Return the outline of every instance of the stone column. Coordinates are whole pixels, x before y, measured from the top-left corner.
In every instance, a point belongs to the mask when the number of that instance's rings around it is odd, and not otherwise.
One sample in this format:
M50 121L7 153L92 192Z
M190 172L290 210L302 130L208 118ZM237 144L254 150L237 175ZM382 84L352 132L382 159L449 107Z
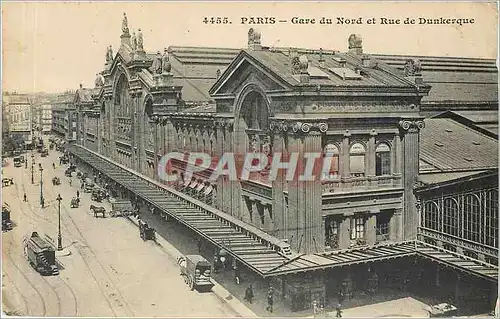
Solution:
M372 215L369 216L366 222L366 240L368 245L374 245L376 242L376 220L377 216L375 213L377 212L372 212Z
M271 181L272 185L272 209L274 217L275 231L275 236L279 238L283 238L290 239L287 229L287 225L285 213L286 204L285 199L284 193L285 185L286 181L284 177L284 170L279 170L277 176ZM274 131L272 151L275 155L277 153L285 153L286 151L284 144L284 137L282 132L278 130ZM283 159L285 157L284 154L282 156Z
M219 160L222 156L225 150L226 141L225 140L225 132L223 124L224 123L221 119L220 121L216 121L215 125L216 129L216 139L215 152L214 159ZM219 177L216 182L217 188L217 195L216 200L214 204L217 208L224 211L226 207L225 202L229 199L225 198L225 180L223 177Z
M109 141L108 139L109 147L108 155L112 160L118 161L118 156L116 144L116 134L117 126L115 113L116 109L113 107L114 101L111 94L106 97L105 102L106 108L109 112Z
M403 226L404 224L403 237L406 240L416 239L418 219L418 216L416 206L416 201L413 190L419 171L419 130L425 127L424 121L411 121L403 120L399 123L403 137L403 152L402 156L403 170L402 174L404 191L404 205Z
M153 179L158 181L158 174L155 172L158 167L158 155L160 147L159 145L160 141L159 134L159 120L157 116L154 116L153 120L154 122L154 167L151 172L152 176L149 176Z
M316 166L312 174L317 176L312 180L300 180L299 177L304 172L306 153L321 153L322 148L321 141L322 133L325 133L327 129L326 123L316 123L314 124L297 122L292 124L292 131L296 133L291 135L289 141L289 151L298 153L298 162L296 174L296 178L290 183L288 188L289 202L288 221L291 229L296 229L295 234L294 248L301 253L315 253L324 251L324 227L322 227L322 190L320 176L321 169Z
M350 147L349 143L350 141L349 140L351 135L348 131L344 133L344 139L343 137L340 153L340 166L339 164L341 171L340 173L342 178L350 178L349 156Z

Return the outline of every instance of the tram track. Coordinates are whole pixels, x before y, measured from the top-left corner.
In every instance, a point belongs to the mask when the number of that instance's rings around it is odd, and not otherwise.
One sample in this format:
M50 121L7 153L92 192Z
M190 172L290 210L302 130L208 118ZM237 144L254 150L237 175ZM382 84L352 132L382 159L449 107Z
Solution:
M57 312L57 316L76 315L78 312L78 303L77 298L73 290L67 282L58 276L55 280L45 278L44 276L40 275L42 280L53 293L55 297L58 311ZM55 223L43 216L35 212L29 202L27 206L32 215L28 214L22 209L18 210L30 220L32 225L40 221L47 222L55 227ZM62 308L62 304L60 296L65 296L68 292L72 297L74 306L74 310L63 314ZM20 171L20 178L23 183L15 183L16 187L17 197L21 209L24 202L21 199L21 194L26 194L25 177ZM22 273L26 280L28 280L25 273L17 265L13 258L11 251L14 244L10 243L6 257L10 259L17 270ZM62 282L62 285L66 287L65 291L58 291L59 287L48 281L58 281ZM47 311L45 306L44 307L44 312L43 316L45 316ZM19 256L25 260L25 256ZM30 282L32 287L36 289L32 283ZM40 296L43 300L43 296L39 293ZM39 315L41 314L35 313L33 315ZM44 305L45 301L43 301Z

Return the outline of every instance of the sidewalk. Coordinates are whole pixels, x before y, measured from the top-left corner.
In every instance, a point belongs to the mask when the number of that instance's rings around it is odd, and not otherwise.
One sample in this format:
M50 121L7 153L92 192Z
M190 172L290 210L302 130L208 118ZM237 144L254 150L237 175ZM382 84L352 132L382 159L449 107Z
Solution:
M254 318L258 317L257 315L236 298L229 293L224 287L220 285L217 281L213 280L214 286L212 290L217 297L222 301L227 304L237 313L242 317L247 318ZM175 259L183 254L157 233L156 235L157 243L170 255ZM128 220L138 227L138 222L136 218L132 217L127 217Z

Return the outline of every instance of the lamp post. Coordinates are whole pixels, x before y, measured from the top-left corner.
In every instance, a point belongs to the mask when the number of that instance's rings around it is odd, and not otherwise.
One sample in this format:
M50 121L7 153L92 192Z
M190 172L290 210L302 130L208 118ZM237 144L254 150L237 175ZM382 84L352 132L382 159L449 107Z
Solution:
M32 153L31 157L32 159L31 172L31 183L34 184L34 155Z
M43 169L40 163L39 162L40 178L40 203L42 207L43 208L44 208L44 204L43 189L43 177L42 172L43 174Z
M58 202L58 251L60 251L63 249L62 246L61 226L61 213L60 204L62 199L59 193L58 196L56 199Z

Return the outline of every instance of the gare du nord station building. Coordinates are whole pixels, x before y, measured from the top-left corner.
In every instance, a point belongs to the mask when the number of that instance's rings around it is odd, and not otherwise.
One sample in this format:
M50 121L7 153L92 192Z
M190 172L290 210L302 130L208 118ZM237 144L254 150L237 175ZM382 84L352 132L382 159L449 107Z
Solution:
M181 223L213 246L215 254L222 248L246 270L267 280L294 310L309 309L313 300L322 303L336 302L338 296L349 299L361 291L373 291L389 287L412 291L437 291L456 304L477 303L493 309L496 298L498 267L498 199L497 72L495 61L486 59L400 56L365 54L360 35L350 35L344 51L265 47L257 30L249 29L247 49L236 49L170 46L161 52L145 52L142 32L132 33L124 20L119 50L115 53L108 46L104 68L97 75L95 87L77 89L74 102L77 119L77 139L68 149L75 161L93 170L108 184L117 187L119 193ZM227 152L238 154L258 152L270 155L282 152L284 162L295 153L303 168L308 153L317 152L332 159L330 170L320 178L309 181L287 180L283 169L271 180L269 166L251 175L249 180L229 180L225 175L212 182L210 176L219 158ZM212 167L188 177L184 176L188 155L193 152L208 153L214 161ZM185 153L185 158L169 160L167 172L180 178L168 184L157 176L162 156L171 152Z

